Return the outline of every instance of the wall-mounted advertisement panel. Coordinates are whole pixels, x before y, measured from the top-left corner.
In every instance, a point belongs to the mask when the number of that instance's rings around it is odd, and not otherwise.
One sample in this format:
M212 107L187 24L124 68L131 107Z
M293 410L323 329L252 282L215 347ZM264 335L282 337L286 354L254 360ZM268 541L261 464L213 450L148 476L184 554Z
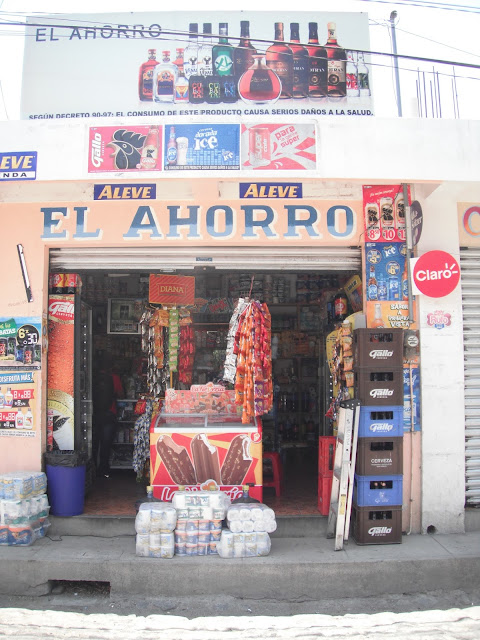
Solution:
M370 68L368 18L367 13L315 12L200 12L180 12L84 14L34 16L27 20L21 111L23 119L42 119L161 117L180 119L198 116L213 116L231 120L236 116L283 116L303 118L310 116L374 116Z

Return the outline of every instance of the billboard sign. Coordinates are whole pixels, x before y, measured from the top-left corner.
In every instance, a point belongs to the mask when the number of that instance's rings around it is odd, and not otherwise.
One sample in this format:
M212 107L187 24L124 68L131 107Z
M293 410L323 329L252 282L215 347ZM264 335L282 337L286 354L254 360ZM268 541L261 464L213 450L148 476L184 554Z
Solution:
M236 116L299 116L374 116L370 69L368 19L367 13L327 12L203 12L168 12L145 13L71 14L58 19L54 14L28 18L26 30L21 115L27 119L45 119L173 117L175 123L193 117L215 116L230 120Z

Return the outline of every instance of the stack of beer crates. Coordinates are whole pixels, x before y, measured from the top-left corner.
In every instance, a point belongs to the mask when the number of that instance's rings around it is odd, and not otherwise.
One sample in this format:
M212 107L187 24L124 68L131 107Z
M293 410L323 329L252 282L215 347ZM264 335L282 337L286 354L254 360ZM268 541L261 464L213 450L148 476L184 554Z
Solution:
M354 336L355 397L361 402L352 509L352 536L358 544L379 544L402 543L403 461L403 329L356 329Z
M318 459L319 463L318 470L318 509L321 515L328 515L329 513L333 473L335 453L336 443L336 436L319 436L319 448Z

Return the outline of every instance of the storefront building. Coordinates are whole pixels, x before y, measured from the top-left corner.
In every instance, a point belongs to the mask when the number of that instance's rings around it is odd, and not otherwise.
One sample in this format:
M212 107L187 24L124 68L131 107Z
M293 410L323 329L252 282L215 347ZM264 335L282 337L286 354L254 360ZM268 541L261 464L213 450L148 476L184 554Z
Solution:
M52 407L47 372L49 296L52 292L51 273L78 273L82 280L82 297L92 310L93 335L92 351L82 355L69 343L65 360L95 359L95 351L122 352L122 362L131 359L129 333L139 342L139 330L114 329L115 304L146 299L150 273L194 276L197 296L205 301L198 323L207 334L216 302L252 292L271 301L272 327L280 336L307 328L317 333L301 352L280 353L274 377L278 383L277 408L284 402L294 419L281 423L283 440L299 441L312 428L317 435L332 435L328 421L330 378L324 339L332 328L328 309L334 296L356 274L362 282L361 307L367 327L376 328L379 314L385 326L410 329L420 342L405 370L411 394L404 417L402 530L407 533L464 532L469 509L479 504L476 404L469 401L469 378L475 378L475 360L464 366L464 351L469 352L468 332L475 324L462 307L462 293L474 288L464 276L462 247L475 247L480 196L480 126L475 122L449 121L382 120L362 114L308 113L301 115L284 110L227 115L200 107L196 113L164 115L94 117L1 123L0 127L2 250L1 336L6 339L4 356L0 362L0 388L15 398L2 409L0 468L4 471L41 469L50 437L49 412ZM392 194L406 196L415 207L405 207L405 214L413 223L412 259L440 250L463 266L459 284L450 290L404 295L379 295L368 289L375 259L384 265L385 287L396 288L409 270L408 288L412 293L414 261L407 270L407 252L395 221L388 236L377 237L365 221L368 205ZM171 160L174 146L176 159L186 141L203 148L213 141L228 152L221 161L204 153L192 169L191 154L181 167ZM91 410L86 402L73 429L70 449L90 446L87 426ZM263 443L278 448L279 414L263 419ZM278 161L266 153L260 163L250 140L260 137L264 144L279 145ZM136 137L142 139L136 164L131 166L121 154ZM192 382L205 385L213 363L206 358ZM82 382L73 382L75 399L81 406ZM18 413L25 422L28 410L29 428L14 428ZM296 146L293 155L281 151L282 143ZM392 255L401 256L401 266L389 267ZM431 266L425 279L437 281ZM8 335L17 340L9 349ZM141 153L150 144L154 153Z

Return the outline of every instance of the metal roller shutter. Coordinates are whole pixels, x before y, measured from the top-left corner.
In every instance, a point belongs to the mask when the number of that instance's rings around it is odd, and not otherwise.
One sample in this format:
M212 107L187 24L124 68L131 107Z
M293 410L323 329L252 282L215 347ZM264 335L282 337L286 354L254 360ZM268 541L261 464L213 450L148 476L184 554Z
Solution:
M480 249L462 248L460 256L462 291L464 350L465 372L465 420L466 462L466 505L480 505L480 499Z
M214 247L143 247L95 248L62 248L50 250L50 269L57 271L119 270L156 272L167 269L190 270L200 266L208 266L226 270L303 270L346 271L361 270L361 250L357 247L322 247L318 248L306 247Z

